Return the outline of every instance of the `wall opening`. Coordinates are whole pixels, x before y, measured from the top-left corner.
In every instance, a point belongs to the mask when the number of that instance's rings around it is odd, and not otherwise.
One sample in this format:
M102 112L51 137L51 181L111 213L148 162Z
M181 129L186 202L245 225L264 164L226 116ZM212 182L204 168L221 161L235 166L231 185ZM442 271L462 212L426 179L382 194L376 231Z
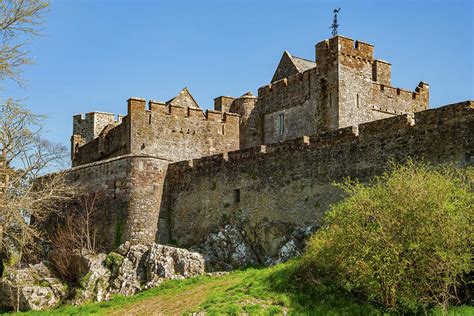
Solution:
M225 125L222 125L221 130L221 134L224 135L225 133Z
M278 126L278 131L279 135L280 135L284 134L285 128L284 114L282 112L280 115L279 113Z
M358 93L356 96L356 104L357 108L359 108L360 102L360 98Z
M234 203L238 203L240 202L241 194L240 189L234 189Z

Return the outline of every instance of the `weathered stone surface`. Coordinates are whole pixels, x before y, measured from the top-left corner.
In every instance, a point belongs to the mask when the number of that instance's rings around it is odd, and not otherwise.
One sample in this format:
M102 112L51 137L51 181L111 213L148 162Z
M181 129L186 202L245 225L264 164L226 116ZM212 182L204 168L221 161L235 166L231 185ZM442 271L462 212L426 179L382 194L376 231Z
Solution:
M204 273L204 259L200 254L191 252L185 249L161 245L152 243L148 244L142 244L130 245L130 243L125 243L119 247L116 253L111 253L102 259L102 266L106 266L110 273L106 298L113 294L132 295L144 289L153 287L159 284L164 280L169 279L184 278L202 274Z
M206 267L208 271L229 271L233 269L253 265L272 265L284 262L295 256L302 254L307 241L312 234L317 230L318 226L302 227L298 228L282 237L278 230L272 230L277 235L272 237L272 231L267 229L266 234L255 234L255 229L252 227L248 227L248 223L239 223L237 224L228 224L222 227L216 232L210 233L202 244L194 247L199 252L204 254L206 262ZM261 246L269 243L269 241L273 241L273 247L267 246ZM275 248L272 255L266 251L271 248ZM272 226L263 224L259 226Z
M217 156L205 157L194 161L192 166L184 162L173 163L168 166L166 181L166 207L160 211L160 221L169 223L170 238L183 247L189 247L203 242L209 234L226 224L228 218L236 217L247 220L260 236L268 234L273 238L257 238L266 255L275 256L275 246L297 227L321 224L321 220L332 204L338 202L343 197L341 190L332 184L348 177L365 182L387 170L387 163L392 160L402 162L409 158L422 159L433 164L452 162L461 165L473 163L472 154L474 150L474 102L468 102L415 113L414 119L408 116L399 116L362 124L355 128L346 128L269 145L229 153L227 160ZM267 230L264 223L273 223Z
M227 271L231 270L237 267L242 267L259 263L256 254L249 242L245 237L245 232L232 225L228 224L221 228L217 232L209 234L203 244L196 247L197 250L205 254L206 265L209 271L218 271L222 270Z
M73 284L71 289L68 293L68 287L55 278L49 268L43 263L32 265L26 268L8 273L0 280L0 308L11 309L16 308L16 301L17 288L19 295L20 310L39 310L53 307L63 302L68 298L68 302L76 305L88 302L98 302L110 299L113 294L131 295L148 288L154 287L168 279L184 278L204 274L204 259L202 255L184 249L156 244L135 244L125 243L118 248L117 252L112 252L107 255L101 253L72 254L71 267L71 273L77 284Z
M109 280L111 276L111 271L103 265L106 258L106 254L83 254L82 256L74 253L72 260L72 268L75 272L76 276L75 277L79 282L79 287L75 289L74 296L72 300L72 304L80 304L85 302L94 301L98 302L109 299L110 295L108 291L109 285Z
M20 270L6 271L0 280L0 309L15 310L18 305L20 311L48 309L52 308L60 304L67 294L67 286L52 274L49 268L43 263L31 265Z

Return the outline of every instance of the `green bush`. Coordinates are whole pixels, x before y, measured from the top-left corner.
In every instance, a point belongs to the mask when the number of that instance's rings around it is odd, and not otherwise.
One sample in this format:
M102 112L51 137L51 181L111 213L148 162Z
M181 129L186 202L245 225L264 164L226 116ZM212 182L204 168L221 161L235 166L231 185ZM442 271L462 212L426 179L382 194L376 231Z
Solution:
M459 303L458 290L467 283L465 278L473 269L474 221L474 201L472 187L472 169L461 170L450 167L434 168L428 165L411 161L404 165L391 164L390 171L375 179L369 186L348 180L339 185L348 196L336 205L326 214L323 227L310 239L300 270L306 281L314 286L329 284L371 302L377 303L389 309L413 309L438 305L445 311L450 303Z

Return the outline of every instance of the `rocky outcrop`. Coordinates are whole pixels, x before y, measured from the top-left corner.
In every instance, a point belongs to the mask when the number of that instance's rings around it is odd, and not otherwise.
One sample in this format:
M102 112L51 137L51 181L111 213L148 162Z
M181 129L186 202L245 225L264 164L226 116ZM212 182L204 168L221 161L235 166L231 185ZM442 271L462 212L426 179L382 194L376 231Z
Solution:
M108 300L112 294L132 295L142 290L154 287L165 280L190 277L204 273L204 258L200 254L191 252L187 250L153 243L132 245L127 242L119 247L116 252L112 252L107 255L102 254L82 256L76 259L80 262L75 266L82 266L79 287L76 291L73 302L77 304L88 301L97 301Z
M189 277L204 274L204 259L202 255L187 250L153 243L132 245L127 242L116 251L107 254L72 254L70 268L72 278L77 281L71 285L69 293L66 285L62 284L60 280L54 277L49 267L42 263L6 274L0 281L0 304L3 309L15 309L17 304L16 298L18 292L20 310L43 309L52 308L65 301L76 305L88 302L108 300L113 294L131 295L143 290L156 286L165 280Z
M242 267L250 265L254 265L258 263L258 259L255 252L251 247L251 243L245 238L245 234L243 231L232 225L228 224L221 228L217 232L209 234L207 238L202 245L195 247L194 249L205 254L206 266L208 270L215 271L219 271L223 270L228 271L238 267Z
M223 270L228 271L237 268L252 265L272 265L286 261L293 257L300 255L303 251L309 238L318 228L318 226L301 227L291 230L288 226L277 223L268 223L253 227L241 222L236 224L227 224L219 228L218 231L209 234L203 243L192 248L194 250L204 254L206 262L206 269L209 271L219 271Z
M13 270L10 268L4 272L2 278L0 278L0 309L10 310L14 310L18 309L23 311L28 310L38 310L52 308L60 304L67 294L67 286L54 276L48 266L44 263L38 263L40 264L30 265L24 268L17 270Z

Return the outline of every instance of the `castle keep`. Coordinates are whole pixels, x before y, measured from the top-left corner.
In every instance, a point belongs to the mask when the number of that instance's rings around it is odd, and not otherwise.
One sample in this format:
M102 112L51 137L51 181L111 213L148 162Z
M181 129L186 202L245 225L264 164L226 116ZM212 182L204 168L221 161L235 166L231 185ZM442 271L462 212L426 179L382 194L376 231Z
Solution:
M296 227L318 223L331 204L340 199L341 192L330 183L349 176L364 181L382 172L387 161L419 157L436 163L450 161L471 165L474 147L471 135L474 130L474 106L472 100L428 111L429 85L421 81L413 91L393 87L391 83L391 64L374 58L373 45L340 36L316 44L315 61L298 58L285 51L269 84L259 88L257 97L248 92L239 97L219 96L214 101L214 110L203 111L186 88L168 102L129 98L126 116L95 112L74 116L71 142L72 178L100 196L101 225L105 242L110 249L125 241L155 241L190 246L200 243L210 232L231 220L238 220L251 238L256 239L261 255L274 255L283 236Z

